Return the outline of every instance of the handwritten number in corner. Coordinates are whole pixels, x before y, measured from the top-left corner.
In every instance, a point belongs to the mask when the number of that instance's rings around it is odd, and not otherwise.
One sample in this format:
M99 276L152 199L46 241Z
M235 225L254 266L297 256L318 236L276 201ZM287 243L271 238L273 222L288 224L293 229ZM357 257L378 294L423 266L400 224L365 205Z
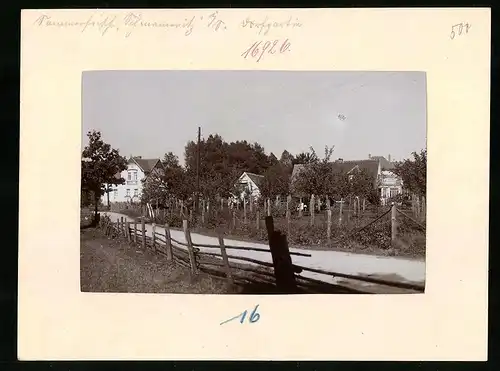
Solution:
M248 310L245 310L245 311L241 313L236 316L224 321L219 324L222 325L239 318L239 323L243 324L248 313ZM260 315L257 311L259 305L256 305L253 310L250 314L250 316L247 320L251 323L255 323L260 319Z
M457 35L460 36L465 33L466 35L471 27L472 26L468 23L460 23L453 25L451 28L450 38L453 40Z

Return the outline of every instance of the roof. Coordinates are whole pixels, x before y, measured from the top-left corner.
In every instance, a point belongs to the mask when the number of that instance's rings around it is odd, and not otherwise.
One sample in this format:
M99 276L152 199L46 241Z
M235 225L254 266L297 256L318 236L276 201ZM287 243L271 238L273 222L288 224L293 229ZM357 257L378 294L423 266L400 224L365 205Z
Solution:
M162 161L158 158L154 159L144 159L140 157L132 157L132 160L143 170L145 174L149 173L157 164L157 163Z
M356 168L367 171L375 180L378 175L379 162L376 160L359 160L357 161L352 161L332 162L330 163L332 171L336 171L348 173ZM296 164L293 168L292 175L291 179L292 183L296 180L299 174L306 169L308 165L302 164Z
M385 157L381 156L371 156L371 159L379 161L381 166L381 170L391 170L395 168L394 163L391 162L386 159Z
M379 164L379 160L358 160L356 161L346 161L333 163L333 167L338 169L342 171L350 172L356 167L362 170L366 171L375 178L376 178L378 174Z
M265 177L262 175L260 175L248 172L244 172L244 174L248 174L247 175L257 187L261 187L260 186Z

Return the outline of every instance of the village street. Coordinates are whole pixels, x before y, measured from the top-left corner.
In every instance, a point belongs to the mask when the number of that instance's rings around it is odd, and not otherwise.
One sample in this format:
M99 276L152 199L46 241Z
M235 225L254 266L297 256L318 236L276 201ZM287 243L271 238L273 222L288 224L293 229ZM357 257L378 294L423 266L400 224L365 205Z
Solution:
M309 253L312 257L292 256L293 263L307 267L347 274L356 275L391 276L390 280L404 282L425 283L425 262L392 257L357 254L335 251L322 251L298 249L290 245L290 251L296 252ZM272 263L272 258L270 253L256 251L230 250L229 255L251 258ZM339 283L342 279L311 272L302 272L300 275L330 283ZM218 238L192 233L192 243L218 245ZM255 247L269 249L268 244L244 242L227 239L225 241L226 245ZM134 219L123 214L112 212L102 212L102 215L108 215L114 223L121 217L128 221L133 221ZM171 238L186 242L183 231L171 229ZM146 232L148 236L152 236L152 228L151 224L146 224ZM165 229L157 225L156 231L163 234ZM213 251L213 249L200 247L201 251Z

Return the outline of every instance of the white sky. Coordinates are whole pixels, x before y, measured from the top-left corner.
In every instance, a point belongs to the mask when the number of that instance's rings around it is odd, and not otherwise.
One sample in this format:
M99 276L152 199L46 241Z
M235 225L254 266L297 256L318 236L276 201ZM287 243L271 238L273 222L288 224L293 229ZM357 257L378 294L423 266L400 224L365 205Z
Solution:
M426 76L424 72L326 72L266 71L88 71L82 76L83 134L82 145L86 145L86 132L93 129L100 130L104 139L125 156L162 157L168 150L176 153L183 164L184 146L188 140L196 140L198 126L202 127L202 136L218 133L227 141L245 140L262 144L267 153L274 152L278 157L284 149L296 154L313 146L319 155L323 155L325 145L335 145L334 158L342 157L347 160L365 159L369 154L388 156L398 160L409 157L412 151L419 151L426 146ZM338 115L345 115L345 121L339 120Z

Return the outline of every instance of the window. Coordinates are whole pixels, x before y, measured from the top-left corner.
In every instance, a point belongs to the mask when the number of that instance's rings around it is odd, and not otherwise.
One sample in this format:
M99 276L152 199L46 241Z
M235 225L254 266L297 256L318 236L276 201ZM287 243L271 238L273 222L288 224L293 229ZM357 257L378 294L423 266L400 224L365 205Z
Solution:
M137 181L137 171L134 171L133 176L133 180Z
M398 195L399 193L397 188L391 188L390 191L390 197L394 197Z
M129 197L130 197L130 189L126 189L126 196Z
M118 198L118 190L116 189L113 190L113 195L114 199Z
M138 196L138 189L134 189L134 196Z
M128 174L128 178L126 179L130 181L132 178L132 172L129 171Z

